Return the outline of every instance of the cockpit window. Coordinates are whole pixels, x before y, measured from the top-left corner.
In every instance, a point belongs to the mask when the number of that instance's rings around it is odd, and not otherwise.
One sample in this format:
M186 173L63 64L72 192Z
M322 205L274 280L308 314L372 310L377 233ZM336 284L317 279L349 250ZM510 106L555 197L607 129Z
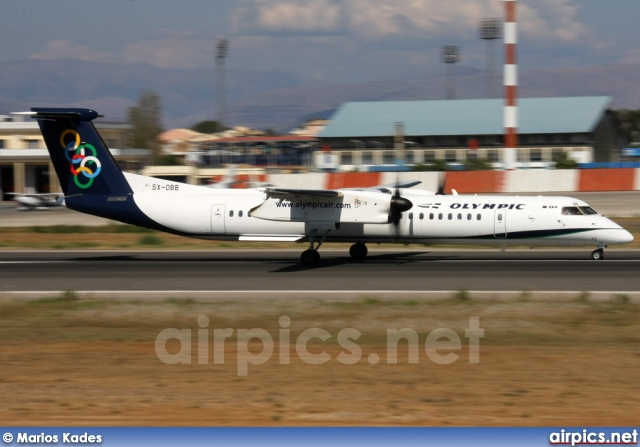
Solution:
M588 206L582 206L578 208L585 214L599 214L594 209Z
M583 214L578 207L563 207L562 210L562 214L565 215L581 215Z
M593 208L586 206L575 206L573 207L563 207L562 210L562 214L565 215L581 215L598 214Z

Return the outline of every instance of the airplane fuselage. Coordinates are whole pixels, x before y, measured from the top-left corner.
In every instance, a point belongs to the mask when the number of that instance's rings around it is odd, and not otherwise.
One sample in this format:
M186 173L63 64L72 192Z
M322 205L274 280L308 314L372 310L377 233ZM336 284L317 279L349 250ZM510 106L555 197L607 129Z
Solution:
M403 189L403 196L413 202L413 207L402 215L397 227L383 220L387 216L372 199L366 190L351 190L341 199L300 197L280 198L269 197L264 189L214 189L124 173L134 193L130 198L138 209L161 229L186 236L215 240L279 241L305 241L313 229L327 242L378 243L457 244L511 246L515 245L538 246L603 246L628 243L633 239L627 231L606 217L596 213L583 201L569 197L482 195L433 195L420 190ZM68 207L114 219L113 213L104 214L73 205L74 200L68 200Z

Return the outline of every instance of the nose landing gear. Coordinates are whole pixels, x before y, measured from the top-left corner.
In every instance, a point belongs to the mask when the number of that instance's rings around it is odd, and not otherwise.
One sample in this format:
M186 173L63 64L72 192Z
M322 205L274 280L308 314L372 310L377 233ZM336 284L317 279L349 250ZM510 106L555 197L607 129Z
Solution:
M598 247L596 250L592 251L591 256L592 259L595 260L600 260L604 259L604 248L606 247Z

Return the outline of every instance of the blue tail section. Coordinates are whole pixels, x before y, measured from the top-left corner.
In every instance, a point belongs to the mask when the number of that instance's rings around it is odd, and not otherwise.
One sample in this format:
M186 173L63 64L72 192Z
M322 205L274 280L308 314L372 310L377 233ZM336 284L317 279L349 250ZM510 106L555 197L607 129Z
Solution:
M56 172L65 195L65 203L68 208L90 214L144 227L170 231L148 217L138 208L133 199L133 192L123 173L91 121L98 117L98 113L90 109L70 108L32 108L32 117L37 119Z
M132 191L117 163L91 121L99 116L96 111L84 109L31 108L36 113L33 117L37 119L55 169L66 197L83 195L124 196L131 195Z

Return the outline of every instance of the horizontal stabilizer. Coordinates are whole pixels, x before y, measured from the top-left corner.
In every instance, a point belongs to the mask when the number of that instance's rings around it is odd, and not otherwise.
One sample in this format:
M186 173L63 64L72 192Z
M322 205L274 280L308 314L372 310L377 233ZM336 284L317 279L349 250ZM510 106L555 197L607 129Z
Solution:
M78 119L81 121L89 121L102 116L95 111L90 109L76 108L32 108L32 111L26 112L14 112L11 114L18 115L29 116L36 119L43 118L41 119L52 118L73 118Z
M360 191L377 191L382 192L388 194L392 194L394 190L401 189L406 189L411 188L417 185L422 183L422 181L410 181L406 182L397 182L388 184L380 185L369 187L364 187L344 188L344 189Z

